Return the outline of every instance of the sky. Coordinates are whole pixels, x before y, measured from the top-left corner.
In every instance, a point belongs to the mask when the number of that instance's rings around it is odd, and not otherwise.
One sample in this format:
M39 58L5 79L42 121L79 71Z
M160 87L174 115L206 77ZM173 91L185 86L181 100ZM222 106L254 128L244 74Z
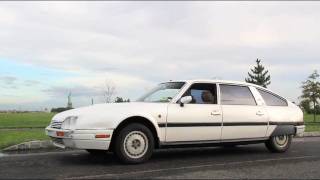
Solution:
M104 101L103 93L108 83L116 87L116 95L134 100L146 92L150 88L163 81L186 79L207 79L214 78L243 81L254 64L256 58L262 59L263 65L268 69L271 76L271 84L268 88L292 101L297 101L301 93L301 83L315 70L320 70L320 2L219 2L195 2L191 1L165 2L154 1L130 2L43 2L0 2L0 110L12 109L25 110L41 110L48 108L66 106L68 93L72 91L72 102L75 107L91 105L91 97L96 104Z

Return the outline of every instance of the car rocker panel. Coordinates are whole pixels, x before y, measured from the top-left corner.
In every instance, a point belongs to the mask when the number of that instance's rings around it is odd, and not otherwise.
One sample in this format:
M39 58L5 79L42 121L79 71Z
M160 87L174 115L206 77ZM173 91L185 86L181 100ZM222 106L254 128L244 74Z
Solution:
M51 137L54 145L61 148L67 147L87 150L91 153L95 153L99 150L112 150L125 163L141 163L150 158L154 148L171 147L175 145L202 145L234 143L244 144L264 142L269 150L273 152L285 152L289 147L293 135L302 135L304 131L303 114L299 107L267 89L253 84L232 81L212 80L188 80L162 83L145 95L140 98L137 102L100 104L69 110L55 115L46 130L46 134Z

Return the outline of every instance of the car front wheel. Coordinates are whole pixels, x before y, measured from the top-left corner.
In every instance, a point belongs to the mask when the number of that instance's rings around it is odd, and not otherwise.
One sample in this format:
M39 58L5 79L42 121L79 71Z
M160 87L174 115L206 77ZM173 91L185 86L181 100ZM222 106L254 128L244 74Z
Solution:
M123 162L132 164L141 163L149 159L151 156L153 152L154 146L154 140L153 135L149 128L148 128L142 124L135 123L131 124L130 124L121 130L120 131L115 140L115 152L119 159Z
M281 135L277 136L270 137L270 139L265 143L267 148L272 152L284 152L290 147L292 139L292 135Z

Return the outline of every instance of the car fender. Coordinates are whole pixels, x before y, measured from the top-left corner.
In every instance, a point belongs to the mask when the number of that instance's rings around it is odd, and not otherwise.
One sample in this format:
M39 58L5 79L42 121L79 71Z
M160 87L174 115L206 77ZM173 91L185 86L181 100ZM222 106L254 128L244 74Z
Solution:
M124 118L121 118L123 119L115 122L118 124L115 124L115 129L118 128L118 127L120 124L128 119L132 118L133 117L140 117L145 119L149 121L154 127L156 131L157 135L157 136L161 142L163 136L161 134L160 128L159 128L157 120L150 114L144 114L138 113L134 113L129 115Z

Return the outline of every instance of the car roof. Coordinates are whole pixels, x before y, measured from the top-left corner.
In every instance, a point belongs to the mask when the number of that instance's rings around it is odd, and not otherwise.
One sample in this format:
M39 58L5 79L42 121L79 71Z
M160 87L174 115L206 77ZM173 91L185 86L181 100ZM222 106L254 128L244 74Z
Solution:
M172 80L168 82L182 82L193 83L197 82L200 83L198 82L209 83L223 83L230 84L241 85L252 86L267 90L267 89L261 86L254 84L245 82L237 81L228 80L212 79L192 79L188 80L176 80L174 81Z
M239 81L226 80L216 79L190 79L188 80L171 80L166 82L185 82L189 84L196 83L223 83L228 84L239 85L252 86L266 91L271 93L284 99L288 99L281 96L277 93L271 90L255 84Z

